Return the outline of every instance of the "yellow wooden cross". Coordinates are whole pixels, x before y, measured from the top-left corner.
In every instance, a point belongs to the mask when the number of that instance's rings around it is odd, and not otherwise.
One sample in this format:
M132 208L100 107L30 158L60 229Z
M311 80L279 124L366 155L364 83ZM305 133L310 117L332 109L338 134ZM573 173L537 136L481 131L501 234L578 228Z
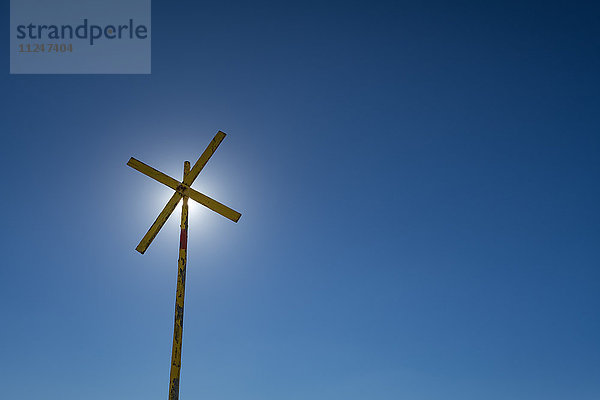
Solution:
M188 198L192 199L227 218L235 222L241 217L240 213L195 190L190 187L213 154L226 135L223 131L219 131L191 169L188 161L184 161L184 174L181 182L151 167L132 157L128 162L127 165L175 190L173 195L136 248L137 252L144 253L174 210L179 202L183 199L181 219L180 247L179 252L177 288L175 310L175 316L172 355L170 377L169 400L177 400L179 395L179 383L181 364L181 354L183 323L183 315L187 254L188 208Z

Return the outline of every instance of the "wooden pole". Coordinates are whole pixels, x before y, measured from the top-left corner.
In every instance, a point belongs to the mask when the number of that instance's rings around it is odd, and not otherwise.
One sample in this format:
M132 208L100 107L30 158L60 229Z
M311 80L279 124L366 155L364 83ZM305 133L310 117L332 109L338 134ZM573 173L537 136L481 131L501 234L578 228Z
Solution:
M181 214L181 224L180 243L178 265L177 290L176 295L175 312L173 342L172 353L170 377L169 400L178 400L179 396L179 385L181 365L183 324L183 315L184 307L187 249L188 225L188 196L184 195ZM187 175L190 171L190 161L184 161L184 182Z

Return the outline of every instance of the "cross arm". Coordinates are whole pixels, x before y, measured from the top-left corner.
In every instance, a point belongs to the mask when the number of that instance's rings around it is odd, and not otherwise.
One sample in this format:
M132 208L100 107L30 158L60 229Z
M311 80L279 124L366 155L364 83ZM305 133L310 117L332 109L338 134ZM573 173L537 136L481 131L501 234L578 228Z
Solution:
M170 199L140 242L136 248L136 250L142 254L145 252L167 220L177 206L182 197L182 196L179 192L175 192Z
M181 183L173 178L159 171L136 159L132 157L127 163L127 165L169 187L177 191L181 184Z
M215 212L237 223L241 216L242 215L238 212L207 196L195 190L190 187L184 187L180 193L205 206Z
M167 175L132 157L128 162L127 165L175 190L181 195L188 196L193 200L205 206L215 212L237 223L241 216L240 213L205 195L193 189L185 184L185 179L183 184ZM163 226L161 224L158 229Z
M189 174L184 177L183 183L187 185L191 185L198 176L208 161L212 156L226 135L223 131L218 131L217 133L208 146L196 162L192 168Z

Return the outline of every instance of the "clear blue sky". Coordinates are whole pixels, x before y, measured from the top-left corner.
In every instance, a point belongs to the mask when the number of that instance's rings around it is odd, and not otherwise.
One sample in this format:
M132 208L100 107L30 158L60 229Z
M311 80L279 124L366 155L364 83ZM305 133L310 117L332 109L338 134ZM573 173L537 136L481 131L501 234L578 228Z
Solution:
M153 1L152 76L9 76L7 37L0 45L5 61L0 79L2 208L0 288L0 385L5 399L166 399L168 387L178 246L178 217L172 218L143 257L133 250L172 192L124 165L131 155L179 178L184 160L195 161L218 129L229 134L193 186L243 213L239 225L194 207L191 211L181 398L223 400L397 400L531 400L600 399L600 211L600 112L600 10L589 2L262 2ZM8 1L0 6L8 32Z

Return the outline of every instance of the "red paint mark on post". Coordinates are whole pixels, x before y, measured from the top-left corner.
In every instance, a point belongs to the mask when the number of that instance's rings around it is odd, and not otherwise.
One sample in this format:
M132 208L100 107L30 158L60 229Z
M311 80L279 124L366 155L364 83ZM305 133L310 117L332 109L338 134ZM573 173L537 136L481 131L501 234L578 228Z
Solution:
M187 233L186 229L181 229L180 240L180 249L184 249L187 250Z

